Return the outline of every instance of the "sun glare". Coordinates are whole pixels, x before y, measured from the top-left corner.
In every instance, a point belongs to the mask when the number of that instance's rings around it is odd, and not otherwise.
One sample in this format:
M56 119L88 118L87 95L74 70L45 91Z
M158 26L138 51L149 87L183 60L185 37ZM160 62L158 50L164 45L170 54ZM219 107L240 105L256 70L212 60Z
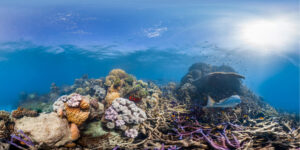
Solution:
M238 33L238 37L242 42L242 43L246 44L250 47L263 52L285 51L289 45L293 43L296 40L297 36L296 37L297 33L296 25L293 21L286 19L275 19L271 20L263 19L256 19L254 20L246 21L240 25Z

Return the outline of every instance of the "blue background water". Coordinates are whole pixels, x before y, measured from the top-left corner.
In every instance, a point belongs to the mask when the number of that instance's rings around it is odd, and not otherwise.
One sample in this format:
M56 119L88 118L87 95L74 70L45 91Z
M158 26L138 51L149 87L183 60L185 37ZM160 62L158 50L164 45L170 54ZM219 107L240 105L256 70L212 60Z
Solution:
M132 0L125 3L116 0L108 2L87 1L83 2L76 1L63 3L58 1L43 3L36 1L29 1L25 3L21 1L0 1L0 8L0 33L0 109L11 109L17 101L19 93L23 91L44 93L48 92L52 81L60 85L73 83L74 79L86 74L94 78L106 76L112 68L121 68L141 79L152 80L162 83L166 83L170 81L180 81L181 77L187 72L189 66L196 62L204 62L216 65L228 64L246 77L244 83L250 88L274 106L288 111L299 112L299 68L300 64L298 43L284 47L290 51L283 53L272 53L263 56L247 50L245 46L233 41L227 41L232 24L244 18L256 16L265 17L276 14L282 14L287 12L291 14L298 12L297 1L282 2L278 1L267 1L263 2L257 1L249 2L229 1L225 3L218 1L205 2L201 1L192 1L186 4L182 1L171 2L146 1L142 4ZM233 49L240 49L246 51L237 51Z

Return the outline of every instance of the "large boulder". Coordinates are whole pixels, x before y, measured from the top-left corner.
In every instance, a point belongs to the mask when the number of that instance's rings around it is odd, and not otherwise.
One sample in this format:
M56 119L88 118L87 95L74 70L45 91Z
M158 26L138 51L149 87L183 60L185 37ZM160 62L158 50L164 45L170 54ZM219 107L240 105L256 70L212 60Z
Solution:
M180 85L178 89L178 96L182 99L193 103L194 102L203 106L207 104L207 96L209 95L217 101L235 94L241 93L242 84L240 80L245 78L241 75L235 73L234 69L228 66L222 65L224 66L214 66L202 63L196 63L189 68L189 72L182 78Z
M40 116L36 117L24 117L15 121L15 130L21 130L30 137L33 141L34 142L49 147L55 147L64 145L67 143L72 141L71 132L70 128L69 127L68 121L65 119L60 118L56 113L51 113L49 114L41 114Z

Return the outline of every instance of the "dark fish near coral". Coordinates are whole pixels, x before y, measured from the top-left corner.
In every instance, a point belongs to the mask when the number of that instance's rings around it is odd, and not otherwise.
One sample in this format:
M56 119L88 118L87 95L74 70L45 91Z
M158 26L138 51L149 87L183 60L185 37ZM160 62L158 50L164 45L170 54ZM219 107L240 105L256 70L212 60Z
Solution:
M209 95L208 98L208 102L206 106L204 107L207 108L232 108L236 106L241 103L241 101L240 96L236 95L234 95L230 96L229 98L227 98L220 100L217 104Z

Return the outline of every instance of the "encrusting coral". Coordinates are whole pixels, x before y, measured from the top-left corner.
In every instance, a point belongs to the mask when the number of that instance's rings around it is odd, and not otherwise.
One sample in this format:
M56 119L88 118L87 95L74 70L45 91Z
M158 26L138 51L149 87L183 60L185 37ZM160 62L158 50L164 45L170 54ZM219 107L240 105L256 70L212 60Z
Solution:
M34 117L38 115L39 114L35 111L29 110L24 108L18 107L18 109L13 111L12 113L12 117L17 118L21 118L25 116L32 117Z

